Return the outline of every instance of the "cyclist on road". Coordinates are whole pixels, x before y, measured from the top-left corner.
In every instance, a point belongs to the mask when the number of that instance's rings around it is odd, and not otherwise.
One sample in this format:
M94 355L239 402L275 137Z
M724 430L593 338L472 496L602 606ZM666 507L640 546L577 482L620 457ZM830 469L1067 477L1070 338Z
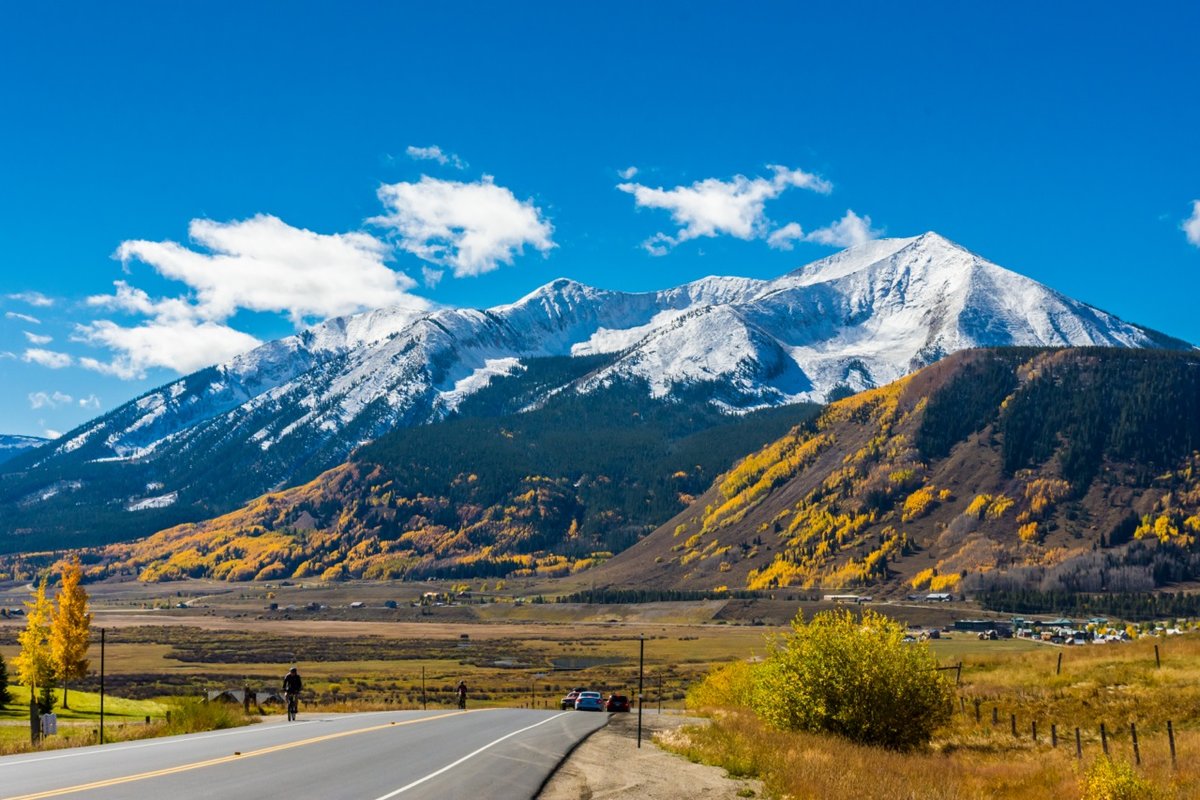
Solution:
M466 706L467 687L464 681L460 681L457 688L458 702L458 707L465 710Z
M298 702L298 698L302 688L302 680L297 669L294 665L284 677L282 687L286 697L289 721L295 719Z

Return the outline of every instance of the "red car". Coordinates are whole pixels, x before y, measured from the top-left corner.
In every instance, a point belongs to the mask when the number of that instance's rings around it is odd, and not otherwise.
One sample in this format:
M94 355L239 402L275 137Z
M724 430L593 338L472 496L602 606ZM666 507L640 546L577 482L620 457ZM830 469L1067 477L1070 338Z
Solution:
M631 712L631 707L628 697L623 695L611 694L606 703L606 711L611 712Z

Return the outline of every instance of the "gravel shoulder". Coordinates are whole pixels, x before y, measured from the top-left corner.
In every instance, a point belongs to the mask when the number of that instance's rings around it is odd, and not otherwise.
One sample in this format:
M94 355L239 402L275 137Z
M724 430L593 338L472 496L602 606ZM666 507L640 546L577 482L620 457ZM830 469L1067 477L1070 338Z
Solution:
M681 756L663 750L653 742L655 736L669 736L683 724L706 724L704 719L670 714L644 714L642 749L637 749L637 714L613 714L610 723L585 740L558 769L536 800L677 800L681 798L704 798L708 800L734 800L738 798L763 796L760 781L729 778L724 769L693 763Z

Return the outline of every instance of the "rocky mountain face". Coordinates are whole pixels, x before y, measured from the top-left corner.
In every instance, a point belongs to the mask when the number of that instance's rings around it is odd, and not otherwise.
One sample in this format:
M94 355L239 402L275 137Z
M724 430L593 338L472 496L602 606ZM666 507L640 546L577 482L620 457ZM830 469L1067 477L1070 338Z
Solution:
M567 280L554 281L513 304L486 309L441 309L429 313L384 309L328 322L170 383L78 428L47 447L10 462L0 478L0 551L60 545L97 526L133 536L220 513L262 492L305 481L345 460L354 449L389 431L444 419L493 378L526 368L533 359L588 356L591 369L528 398L531 409L560 392L588 394L618 383L641 382L652 397L706 403L729 413L836 397L884 384L963 348L1012 345L1165 348L1187 345L1114 317L993 264L930 232L917 238L870 241L770 281L711 277L667 291L635 294L595 289Z
M1099 348L1044 350L1012 349L962 351L899 381L832 404L819 418L741 461L672 520L588 576L598 586L839 590L869 587L871 593L944 592L1139 592L1200 579L1200 354Z

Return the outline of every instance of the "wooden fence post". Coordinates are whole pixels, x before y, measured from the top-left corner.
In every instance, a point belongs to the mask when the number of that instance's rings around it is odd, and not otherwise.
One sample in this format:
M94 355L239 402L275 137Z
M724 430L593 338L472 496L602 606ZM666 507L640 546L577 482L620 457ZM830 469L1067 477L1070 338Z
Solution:
M1106 728L1104 723L1100 723L1100 730L1103 753L1107 756L1109 753Z
M1159 648L1158 644L1155 644L1154 647L1156 666L1156 668L1161 668L1161 662L1160 657Z
M1032 736L1032 741L1036 744L1038 740L1037 731L1037 724L1035 719L1031 724Z
M1076 751L1077 759L1082 760L1082 750L1080 730L1077 726L1075 729L1075 733Z
M1058 654L1056 670L1056 675L1061 675L1061 670L1063 655L1061 651Z
M1176 768L1176 753L1175 740L1172 721L1167 721L1167 729L1169 741L1171 763L1173 769Z
M1051 743L1053 748L1056 748L1058 743L1057 732L1057 725L1052 723L1051 728Z
M1130 724L1132 745L1135 758L1135 764L1140 766L1140 753L1136 727L1136 723L1132 722Z
M998 724L998 707L994 706L992 716L992 723L994 727Z
M1011 715L1011 732L1013 737L1016 738L1018 735L1016 721L1016 717L1015 713Z
M978 698L974 698L974 706L976 723L979 724L981 721L981 715L980 711L981 705L981 700Z

